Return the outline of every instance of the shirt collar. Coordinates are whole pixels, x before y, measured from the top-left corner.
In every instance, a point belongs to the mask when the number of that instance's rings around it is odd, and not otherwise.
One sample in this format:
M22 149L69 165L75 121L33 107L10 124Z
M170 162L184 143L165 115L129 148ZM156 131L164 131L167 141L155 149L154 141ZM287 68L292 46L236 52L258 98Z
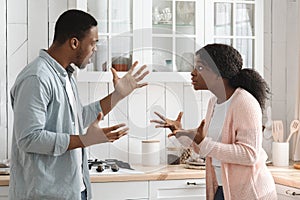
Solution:
M71 78L72 75L75 70L70 64L66 69L67 73L69 78Z
M39 53L39 56L45 59L56 72L59 76L67 77L66 76L68 75L67 70L58 63L55 59L51 57L45 49L41 49ZM73 70L74 72L74 69Z

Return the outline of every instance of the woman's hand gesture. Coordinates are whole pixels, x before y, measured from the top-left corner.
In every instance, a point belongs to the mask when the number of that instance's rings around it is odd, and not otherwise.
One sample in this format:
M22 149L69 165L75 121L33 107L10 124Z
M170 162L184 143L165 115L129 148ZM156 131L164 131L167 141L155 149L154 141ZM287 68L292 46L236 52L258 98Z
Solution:
M195 142L196 144L200 144L205 137L205 134L203 130L205 124L205 120L202 120L201 123L197 129L185 130L179 130L173 131L170 135L169 133L168 137L175 136L177 138L181 138L179 137L185 136L189 138Z
M150 120L151 123L154 123L159 124L154 127L159 128L168 128L173 132L178 130L182 130L181 117L182 119L183 112L180 112L178 115L176 120L172 120L168 119L159 113L157 112L153 112L162 120Z

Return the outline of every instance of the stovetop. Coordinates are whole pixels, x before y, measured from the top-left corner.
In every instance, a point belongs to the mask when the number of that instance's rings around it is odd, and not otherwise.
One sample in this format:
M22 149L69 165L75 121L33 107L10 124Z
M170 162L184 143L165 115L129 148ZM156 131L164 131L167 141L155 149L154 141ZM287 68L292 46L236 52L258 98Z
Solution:
M118 174L139 174L143 173L132 168L129 163L115 159L109 159L101 160L95 159L93 160L88 160L89 169L90 175L99 175Z

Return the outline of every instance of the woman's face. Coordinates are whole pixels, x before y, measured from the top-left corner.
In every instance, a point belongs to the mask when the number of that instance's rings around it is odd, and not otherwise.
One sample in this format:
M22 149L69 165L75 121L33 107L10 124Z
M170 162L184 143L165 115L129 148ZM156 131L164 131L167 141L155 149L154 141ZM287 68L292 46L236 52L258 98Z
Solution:
M219 77L212 69L207 66L205 62L200 59L199 56L195 56L194 68L192 72L191 73L192 79L191 77L192 83L192 84L195 90L210 90L210 88L213 88L217 83L218 77Z

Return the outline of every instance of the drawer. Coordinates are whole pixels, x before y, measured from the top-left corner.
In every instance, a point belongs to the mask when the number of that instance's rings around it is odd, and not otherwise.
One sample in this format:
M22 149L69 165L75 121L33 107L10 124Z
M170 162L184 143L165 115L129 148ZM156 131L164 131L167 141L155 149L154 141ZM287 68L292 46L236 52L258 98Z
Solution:
M91 184L92 188L93 199L95 200L99 199L103 199L124 200L133 200L148 199L148 181L132 181L128 182L113 182L97 183L93 183Z
M276 189L278 197L278 200L291 200L300 199L300 189L295 188L291 187L283 186L285 185L276 184Z
M8 200L9 188L8 186L1 186L0 189L0 200Z
M153 200L162 199L167 200L165 199L182 200L205 200L206 198L206 194L205 179L187 179L185 180L176 180L154 181L150 181L150 186L149 184L150 192L150 199Z

